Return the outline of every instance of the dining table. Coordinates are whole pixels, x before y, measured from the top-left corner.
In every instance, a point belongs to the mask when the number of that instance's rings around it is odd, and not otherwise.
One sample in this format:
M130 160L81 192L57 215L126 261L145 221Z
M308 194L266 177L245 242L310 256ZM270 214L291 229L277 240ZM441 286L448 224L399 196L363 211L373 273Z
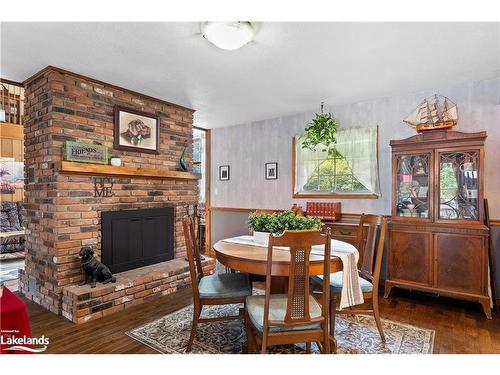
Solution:
M212 246L217 259L221 264L230 269L247 273L251 275L258 275L265 276L267 264L267 247L255 244L246 244L230 242L227 240L220 240ZM291 261L290 252L279 248L274 248L271 272L272 280L271 293L282 293L286 292L290 270ZM310 276L322 275L323 271L324 255L312 252L310 256L309 268ZM341 259L336 256L331 256L331 260L330 267L331 273L342 271L343 265Z
M268 251L267 247L260 244L256 244L249 241L246 243L235 243L234 238L219 240L213 246L216 258L221 264L230 269L254 275L265 276L267 268L267 257ZM277 294L286 293L288 288L288 280L290 273L291 259L290 252L282 248L273 248L271 274L272 278L271 285L271 294ZM324 255L320 252L312 251L310 255L309 268L310 276L322 275L324 271ZM340 257L333 255L330 258L330 272L333 273L343 270L343 263ZM333 248L339 245L348 247L352 247L351 244L334 239ZM336 349L337 345L335 337L331 335L330 338L331 347Z

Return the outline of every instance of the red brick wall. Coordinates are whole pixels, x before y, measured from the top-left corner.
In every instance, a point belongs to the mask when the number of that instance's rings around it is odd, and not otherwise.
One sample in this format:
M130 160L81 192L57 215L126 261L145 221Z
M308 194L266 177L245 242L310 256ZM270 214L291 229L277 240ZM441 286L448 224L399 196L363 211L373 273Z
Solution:
M20 289L24 295L55 313L61 314L62 302L62 288L79 282L82 278L77 254L83 244L96 247L96 255L100 256L100 211L161 207L168 204L176 206L175 257L184 256L185 250L181 222L182 216L197 202L197 182L193 180L130 178L113 178L113 198L94 197L93 177L59 173L65 141L95 142L109 146L110 153L120 156L125 165L157 167L175 170L185 142L192 144L192 130L193 114L192 110L54 68L48 68L26 82L25 125L25 153L26 167L34 166L35 182L26 185L25 202L28 225L26 248L26 268L21 277ZM160 155L153 154L113 150L113 110L115 104L158 115L160 119ZM192 152L189 148L186 157L190 161Z

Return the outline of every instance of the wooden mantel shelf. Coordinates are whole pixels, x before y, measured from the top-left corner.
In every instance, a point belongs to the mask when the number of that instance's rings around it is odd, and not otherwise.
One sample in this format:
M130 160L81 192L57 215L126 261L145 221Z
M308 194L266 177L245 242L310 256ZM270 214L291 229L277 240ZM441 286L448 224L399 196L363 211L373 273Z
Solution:
M121 166L120 167L108 165L103 165L63 161L59 173L83 174L88 175L117 176L145 177L163 179L176 179L195 180L200 179L200 175L189 172L179 171L172 171L164 169L156 168Z

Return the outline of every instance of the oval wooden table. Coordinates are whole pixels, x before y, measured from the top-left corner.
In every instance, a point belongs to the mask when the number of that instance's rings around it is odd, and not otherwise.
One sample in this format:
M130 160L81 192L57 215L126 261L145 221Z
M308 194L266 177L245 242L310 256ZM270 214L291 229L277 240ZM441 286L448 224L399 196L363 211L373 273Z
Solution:
M225 266L238 271L256 275L266 275L267 257L267 247L249 245L227 242L222 240L214 244L213 248L216 254L217 260ZM272 276L288 277L290 270L290 254L287 250L273 249L273 255ZM323 255L310 254L310 275L319 275L323 274ZM339 257L332 256L330 268L332 273L342 270L342 263Z

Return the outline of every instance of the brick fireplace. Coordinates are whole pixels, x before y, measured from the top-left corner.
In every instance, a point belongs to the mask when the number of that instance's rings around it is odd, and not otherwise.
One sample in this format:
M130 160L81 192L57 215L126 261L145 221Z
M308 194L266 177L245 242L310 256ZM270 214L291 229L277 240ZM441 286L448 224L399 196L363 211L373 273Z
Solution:
M62 315L77 324L112 313L188 286L190 282L181 222L182 216L192 212L197 201L197 179L162 178L160 172L158 176L107 176L113 184L113 197L95 196L94 183L95 176L82 165L83 171L70 173L63 168L63 150L66 140L107 145L111 154L120 156L126 167L146 167L175 172L185 142L192 143L193 110L57 68L49 66L25 81L25 160L27 175L25 190L26 217L28 222L26 241L26 270L21 273L20 290L26 297L56 314ZM173 259L118 273L116 284L99 285L93 289L88 286L77 286L83 278L78 253L81 247L87 245L94 247L97 257L101 259L102 242L101 221L102 212L162 208L171 207L173 211ZM113 111L115 105L154 114L160 117L160 154L113 150ZM213 260L206 260L203 266L210 272L214 266ZM190 161L192 154L188 147L185 157Z

